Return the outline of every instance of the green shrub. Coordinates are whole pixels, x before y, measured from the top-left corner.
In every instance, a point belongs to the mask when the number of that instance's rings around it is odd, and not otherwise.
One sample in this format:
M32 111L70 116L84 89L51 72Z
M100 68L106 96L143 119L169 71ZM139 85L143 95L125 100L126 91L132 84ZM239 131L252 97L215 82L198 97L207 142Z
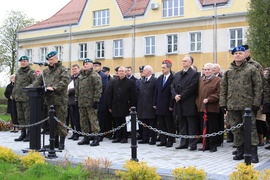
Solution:
M28 169L24 172L24 175L26 179L41 179L45 180L47 179L49 180L53 178L54 179L59 179L60 175L61 177L61 172L65 171L60 167L59 166L55 166L51 164L46 164L48 163L43 164L37 163L39 164L35 164Z
M12 149L0 146L0 163L4 162L13 163L17 163L19 159L19 157Z
M270 180L270 170L268 169L264 169L263 173L261 174L260 179L265 180Z
M186 168L185 167L177 168L176 167L173 171L174 179L177 180L181 180L185 179L190 180L204 180L206 179L206 175L205 171L201 169L197 169L197 168L193 166L190 166Z
M33 151L29 151L27 155L23 156L20 157L21 163L24 168L26 168L26 169L31 167L32 165L40 163L40 164L44 164L45 162L45 158L38 152Z
M232 180L258 180L259 178L260 172L257 170L253 170L254 166L253 164L249 165L246 165L246 164L242 162L243 163L239 163L235 168L237 170L233 172L229 175L229 179Z

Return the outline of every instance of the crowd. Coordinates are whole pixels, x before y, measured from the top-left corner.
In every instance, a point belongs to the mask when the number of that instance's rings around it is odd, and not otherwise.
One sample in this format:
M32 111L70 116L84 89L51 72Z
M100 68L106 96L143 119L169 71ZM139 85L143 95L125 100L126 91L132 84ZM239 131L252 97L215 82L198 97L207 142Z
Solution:
M161 76L155 77L153 68L149 65L139 66L140 78L133 77L131 67L120 66L115 68L115 76L110 76L110 68L102 66L100 62L85 58L82 69L77 63L71 66L71 77L68 69L58 60L56 51L51 51L46 57L49 66L39 75L30 68L28 57L23 55L19 60L20 66L15 76L15 82L11 81L13 88L11 93L5 97L15 102L12 107L16 109L17 117L11 112L14 124L29 124L29 98L20 89L26 87L44 87L46 92L45 101L46 106L54 105L56 117L76 131L68 139L76 141L81 140L76 144L83 145L98 146L105 137L111 139L113 143L128 143L129 133L126 128L121 128L114 133L103 136L83 136L82 140L78 132L89 133L103 133L124 124L132 106L137 107L137 117L142 123L169 133L185 135L194 135L209 134L224 130L224 126L231 127L243 122L243 116L245 108L252 108L252 136L251 140L252 146L252 163L259 162L257 147L270 142L269 120L270 108L270 75L266 67L264 72L262 66L250 57L249 45L243 45L232 49L233 60L228 70L223 72L219 64L206 63L200 73L194 65L194 58L189 55L184 56L182 62L183 69L175 73L172 69L172 61L164 59L161 63ZM170 147L176 142L174 137L158 134L145 126L139 125L137 136L139 144L145 144ZM222 144L224 135L207 137L203 142L203 147L198 148L197 144L203 139L181 138L180 143L175 149L204 150L217 152L217 147ZM242 126L227 134L227 142L233 142L237 149L233 153L233 160L240 160L244 158L244 130ZM67 135L67 130L57 123L56 132L56 138L60 137L60 142L55 144L60 150L64 149L65 139ZM21 135L14 141L29 141L29 129L21 128ZM270 145L265 148L270 150Z

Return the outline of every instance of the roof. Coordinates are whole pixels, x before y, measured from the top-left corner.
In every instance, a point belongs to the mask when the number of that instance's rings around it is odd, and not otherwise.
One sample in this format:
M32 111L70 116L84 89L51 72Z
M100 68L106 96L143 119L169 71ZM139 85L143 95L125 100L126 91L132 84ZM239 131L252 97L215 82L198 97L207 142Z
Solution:
M134 5L134 0L116 0L117 3L124 17L136 15L143 15L145 12L150 1L151 0L136 0L136 2Z
M33 25L28 27L21 30L20 31L20 32L32 30L36 30L50 28L54 27L67 26L65 25L75 24L79 23L79 22L85 6L87 2L87 0L71 0L70 2L61 9L55 14L51 17L45 20Z
M204 6L209 5L213 5L215 3L219 4L222 3L227 3L231 0L200 0L201 5Z

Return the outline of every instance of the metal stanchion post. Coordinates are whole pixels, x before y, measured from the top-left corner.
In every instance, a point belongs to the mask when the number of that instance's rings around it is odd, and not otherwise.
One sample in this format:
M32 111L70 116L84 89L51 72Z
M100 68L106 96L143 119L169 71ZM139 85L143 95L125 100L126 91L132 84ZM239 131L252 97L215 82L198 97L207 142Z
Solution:
M131 118L131 160L138 162L139 160L137 158L137 143L136 132L137 134L136 125L136 117L137 113L136 111L136 107L131 107L131 114L130 112Z
M245 163L246 165L250 165L251 163L251 121L252 117L251 110L250 108L246 108L245 110L244 119L244 153Z
M50 137L49 142L50 140L50 145L49 145L50 147L48 151L48 155L47 158L57 158L56 152L54 148L55 148L55 131L54 133L55 129L56 123L54 118L55 114L54 106L52 104L50 107L49 113L50 129Z

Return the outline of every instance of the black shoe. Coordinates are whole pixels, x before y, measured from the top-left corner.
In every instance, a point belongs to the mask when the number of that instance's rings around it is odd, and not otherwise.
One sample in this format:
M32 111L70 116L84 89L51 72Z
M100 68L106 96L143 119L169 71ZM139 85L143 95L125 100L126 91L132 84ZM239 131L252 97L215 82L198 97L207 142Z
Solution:
M128 143L128 140L125 138L124 137L121 141L121 143Z
M166 146L168 149L168 147L172 147L173 146L173 142L168 142Z
M120 143L121 141L121 139L117 138L113 140L112 143Z
M73 133L72 136L67 139L73 139L75 136Z
M230 143L234 142L232 141L234 140L229 139L225 142Z
M190 152L191 151L193 151L197 150L197 147L196 146L194 147L189 147Z
M208 148L207 146L204 150L202 147L197 149L199 150L197 151L203 151L210 150L209 146Z
M29 142L30 140L30 136L28 134L23 140L23 142Z
M268 146L267 146L264 148L270 150L270 145Z
M257 145L259 146L264 146L264 143L262 142Z
M87 145L91 142L90 141L88 136L84 136L84 137L81 141L76 144L80 145Z
M95 137L95 140L91 142L93 143L90 144L90 146L99 146L99 136Z
M156 142L149 142L149 145L156 145Z
M65 137L60 137L60 140L58 149L60 150L64 150L65 146Z
M210 147L210 152L216 152L217 151L217 147L212 147L211 149Z
M164 143L161 143L157 144L157 146L166 146L168 144Z
M23 141L25 139L26 135L26 130L24 129L22 130L21 131L21 136L20 134L19 138L14 139L14 141Z
M74 141L79 140L79 135L74 135L73 139Z
M139 143L137 144L148 144L149 142L150 141L142 140L137 142Z
M181 146L181 145L177 147L174 148L177 149L188 149L188 147L186 146Z

